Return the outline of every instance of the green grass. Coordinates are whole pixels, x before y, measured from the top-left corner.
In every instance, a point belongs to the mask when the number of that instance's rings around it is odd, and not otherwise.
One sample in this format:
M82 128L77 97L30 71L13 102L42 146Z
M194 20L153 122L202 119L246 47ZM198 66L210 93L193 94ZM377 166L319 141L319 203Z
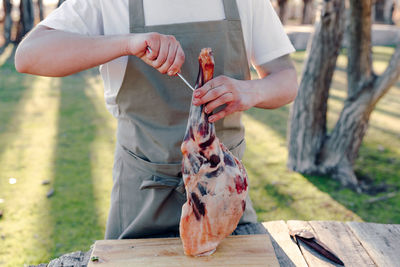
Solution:
M77 250L87 250L94 240L103 238L112 182L111 172L114 149L116 122L106 110L104 106L102 83L95 70L89 71L60 79L36 77L16 73L12 63L6 56L0 57L0 200L0 210L5 211L0 221L0 266L17 266L46 262L59 255ZM244 160L251 180L251 197L260 220L298 219L303 220L344 220L371 221L385 223L400 223L400 194L393 198L371 204L365 204L365 200L399 190L400 183L400 84L398 83L381 101L371 117L371 125L360 151L360 157L356 163L357 174L380 190L373 194L357 194L350 190L341 188L338 183L326 177L308 177L286 170L286 129L289 107L272 110L251 109L243 116L246 127L247 149ZM329 106L328 122L331 129L334 125L346 94L345 56L341 56L334 79ZM394 49L379 47L375 49L375 69L381 73ZM298 52L292 55L300 75L305 52ZM52 187L56 190L51 199L45 196ZM17 178L17 184L9 185L9 178ZM51 180L50 185L42 185L42 180Z

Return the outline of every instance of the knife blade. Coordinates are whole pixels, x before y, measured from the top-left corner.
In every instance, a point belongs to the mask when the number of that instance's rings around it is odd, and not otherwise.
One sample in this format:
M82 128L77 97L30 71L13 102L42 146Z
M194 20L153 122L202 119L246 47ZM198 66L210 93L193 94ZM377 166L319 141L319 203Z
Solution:
M193 91L195 90L187 80L179 73L175 74L192 90ZM151 54L152 50L150 47L147 47L147 49Z
M322 256L330 260L339 265L344 266L344 264L328 247L314 236L311 232L305 230L302 230L298 231L290 231L290 235L294 240L297 244L299 247L300 245L298 240L300 240L305 244Z

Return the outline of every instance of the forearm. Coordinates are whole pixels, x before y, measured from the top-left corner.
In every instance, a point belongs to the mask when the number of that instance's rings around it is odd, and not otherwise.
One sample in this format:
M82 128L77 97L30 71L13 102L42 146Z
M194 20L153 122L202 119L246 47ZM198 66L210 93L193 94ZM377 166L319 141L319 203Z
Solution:
M296 72L294 68L287 68L271 74L267 75L263 78L254 80L247 81L243 81L245 87L250 95L251 106L267 109L271 109L278 108L291 102L294 100L297 94L297 77Z
M50 29L42 28L31 33L27 37L18 47L15 57L15 63L16 67L19 72L45 76L64 76L78 72L104 63L126 54L126 35L106 36L87 36Z
M136 56L163 74L174 75L179 71L184 62L185 58L184 53L180 44L173 36L160 34L155 32L108 36L89 36L71 33L40 26L32 31L21 43L18 47L15 58L15 64L16 68L19 72L45 76L64 76L78 72L110 61L121 56L130 55Z

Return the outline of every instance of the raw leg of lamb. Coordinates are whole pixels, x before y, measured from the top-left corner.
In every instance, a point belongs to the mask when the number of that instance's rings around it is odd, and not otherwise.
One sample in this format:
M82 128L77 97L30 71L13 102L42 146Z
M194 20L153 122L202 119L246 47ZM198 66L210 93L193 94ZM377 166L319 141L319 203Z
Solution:
M204 106L196 106L192 105L185 137L181 147L183 155L183 177L188 201L183 205L180 226L180 234L183 244L185 255L209 255L213 253L220 242L234 231L245 209L245 200L247 193L247 176L244 168L240 161L222 144L216 136L214 124L208 122L208 116L203 110ZM210 47L201 50L199 58L200 68L196 84L196 88L200 87L213 77L214 61Z

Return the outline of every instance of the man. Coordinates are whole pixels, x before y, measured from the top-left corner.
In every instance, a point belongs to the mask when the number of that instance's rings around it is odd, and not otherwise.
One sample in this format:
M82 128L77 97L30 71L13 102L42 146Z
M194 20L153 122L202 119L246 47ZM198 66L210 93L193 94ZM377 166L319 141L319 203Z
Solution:
M195 80L198 70L197 58L201 48L212 47L216 64L215 73L217 77L194 92L193 105L206 104L205 112L214 114L208 120L215 122L218 138L240 159L244 151L244 130L241 121L241 112L252 107L267 108L276 108L291 102L295 97L297 89L296 73L288 56L294 50L268 0L92 0L68 0L35 28L18 47L15 60L17 70L24 73L48 76L64 76L100 65L100 71L104 81L106 106L118 120L117 141L113 173L113 185L110 211L107 224L106 239L178 235L181 206L186 201L181 175L181 158L180 145L184 136L192 94L175 75L178 71L191 81ZM246 209L238 227L238 233L261 233L251 201L247 199ZM249 68L252 63L261 79L250 80Z

